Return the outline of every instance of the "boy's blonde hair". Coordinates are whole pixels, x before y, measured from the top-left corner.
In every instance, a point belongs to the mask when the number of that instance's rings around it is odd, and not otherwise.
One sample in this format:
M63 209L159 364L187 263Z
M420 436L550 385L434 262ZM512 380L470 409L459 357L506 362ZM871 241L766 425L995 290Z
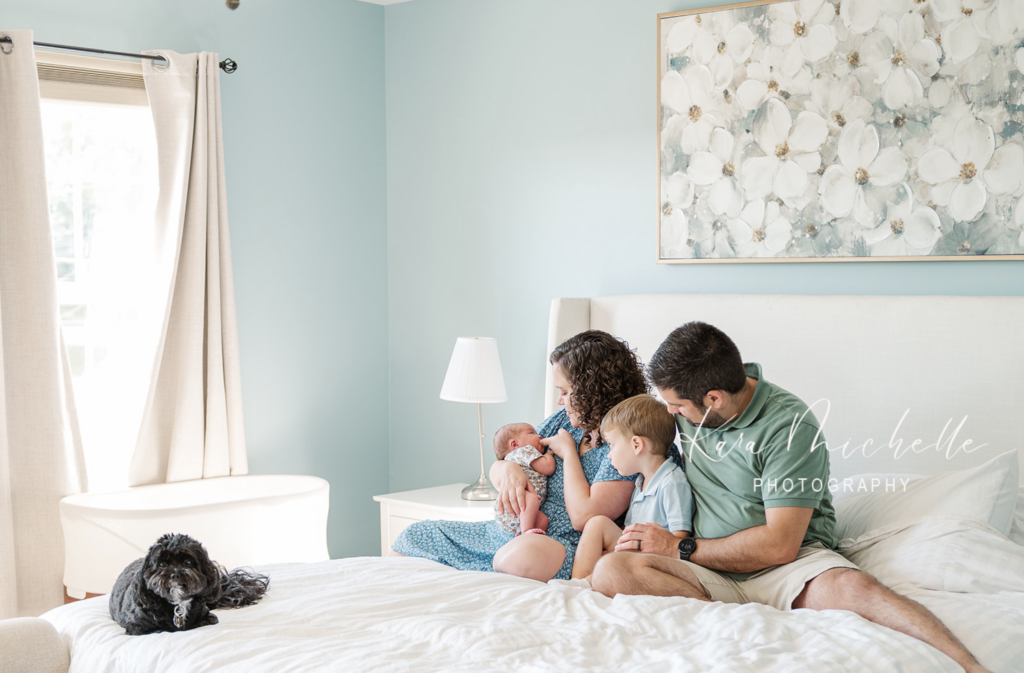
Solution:
M602 434L613 429L626 437L641 436L651 441L652 454L668 458L677 432L674 417L669 413L665 404L648 394L641 394L622 401L606 413L602 420L600 428Z

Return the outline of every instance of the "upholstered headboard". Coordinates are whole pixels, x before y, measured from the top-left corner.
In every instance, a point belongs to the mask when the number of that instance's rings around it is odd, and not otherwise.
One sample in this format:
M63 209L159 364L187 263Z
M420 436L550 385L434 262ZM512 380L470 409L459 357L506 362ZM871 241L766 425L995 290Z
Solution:
M1009 450L1017 450L1024 471L1024 297L641 294L553 300L550 313L548 352L565 339L587 329L602 329L628 341L645 363L672 329L696 319L721 327L737 344L745 362L760 362L765 378L802 397L822 423L831 454L832 475L840 478L870 472L933 474L973 466ZM547 365L546 414L557 409L557 397Z

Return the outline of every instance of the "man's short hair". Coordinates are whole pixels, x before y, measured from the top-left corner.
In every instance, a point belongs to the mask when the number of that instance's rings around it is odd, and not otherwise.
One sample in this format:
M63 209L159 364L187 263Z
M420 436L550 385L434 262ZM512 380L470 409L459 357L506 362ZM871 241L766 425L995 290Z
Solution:
M738 348L726 334L714 326L701 322L694 321L677 328L663 342L652 357L647 367L649 379L660 389L671 389L679 398L691 401L703 410L705 394L713 390L721 390L731 394L739 393L746 384L746 374Z
M642 394L627 399L614 406L603 418L601 424L601 434L605 433L609 430L615 430L625 437L641 436L650 440L652 453L660 456L669 457L675 439L676 429L674 417L669 412L665 404L648 394Z

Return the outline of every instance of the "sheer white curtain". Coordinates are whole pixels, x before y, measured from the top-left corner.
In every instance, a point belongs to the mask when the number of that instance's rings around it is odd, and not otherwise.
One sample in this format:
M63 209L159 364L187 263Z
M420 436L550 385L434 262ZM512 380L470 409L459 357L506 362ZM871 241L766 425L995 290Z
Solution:
M57 299L55 259L48 213L39 91L31 30L0 31L11 38L14 45L0 45L0 122L0 360L0 618L36 615L61 603L64 553L58 506L61 497L86 490L84 460L78 435L70 373L60 333Z
M165 69L144 62L144 76L156 130L160 189L156 217L156 271L166 292L166 309L141 428L129 472L129 484L138 485L242 474L248 473L242 416L237 329L227 215L220 99L218 56L211 53L187 54L159 51L170 63Z

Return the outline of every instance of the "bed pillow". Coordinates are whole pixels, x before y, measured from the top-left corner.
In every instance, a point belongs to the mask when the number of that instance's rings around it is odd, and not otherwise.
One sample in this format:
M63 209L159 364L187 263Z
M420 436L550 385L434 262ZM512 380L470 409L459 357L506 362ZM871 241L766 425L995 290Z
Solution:
M944 515L964 517L984 522L1002 534L1007 535L1011 528L1019 487L1019 459L1016 451L1009 451L977 467L914 480L907 484L905 491L889 492L875 492L836 501L836 535L839 540L859 538L870 531L928 515Z
M957 516L933 515L908 523L875 530L856 540L845 539L840 546L840 553L887 586L901 593L900 585L909 585L929 590L962 593L1000 594L1014 591L1024 601L1024 549L993 530L986 523Z

